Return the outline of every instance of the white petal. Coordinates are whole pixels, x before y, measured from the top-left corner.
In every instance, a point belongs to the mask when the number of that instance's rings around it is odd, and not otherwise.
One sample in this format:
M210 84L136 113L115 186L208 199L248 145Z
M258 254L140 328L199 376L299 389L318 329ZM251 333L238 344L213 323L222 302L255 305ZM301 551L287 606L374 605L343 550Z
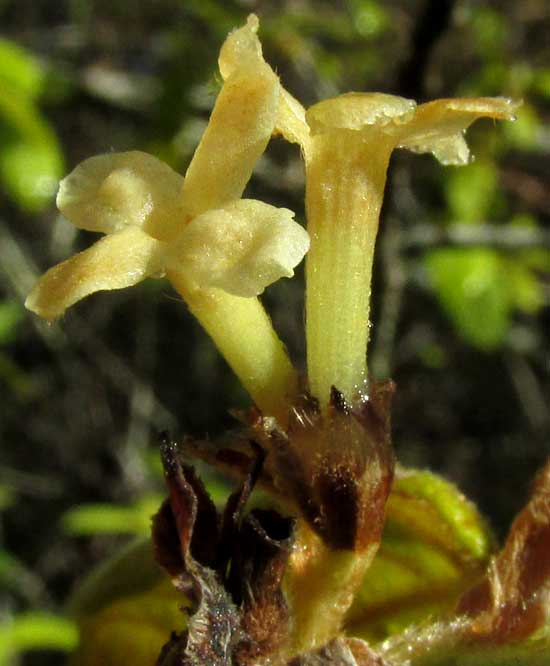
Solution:
M309 237L305 229L293 220L293 212L283 208L277 208L255 200L238 200L216 210L209 211L194 219L183 232L176 245L170 249L169 269L184 270L199 287L216 287L238 296L249 297L259 294L270 284L282 277L291 277L295 266L301 261L309 247Z
M73 304L96 291L118 289L134 285L148 276L157 275L163 271L165 244L152 238L138 228L130 227L116 233L106 236L84 251L53 267L42 276L29 295L25 303L26 307L45 319L52 320L62 316L65 310Z
M139 226L155 238L166 239L180 231L185 222L181 205L183 179L167 165L151 155L137 151L99 155L88 159L78 166L61 182L56 204L64 216L79 228L107 233L118 231L128 226Z

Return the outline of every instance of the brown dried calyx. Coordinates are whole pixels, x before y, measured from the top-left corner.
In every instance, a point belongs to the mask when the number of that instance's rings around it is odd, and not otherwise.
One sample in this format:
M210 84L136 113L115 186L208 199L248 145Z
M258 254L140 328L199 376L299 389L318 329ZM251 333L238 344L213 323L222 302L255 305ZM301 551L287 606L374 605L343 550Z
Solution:
M305 397L292 411L286 433L281 430L274 419L253 412L244 435L232 439L229 447L207 448L189 440L180 446L167 440L161 446L169 497L154 520L153 535L158 562L172 575L175 586L190 600L191 608L187 631L172 637L163 650L157 666L222 666L288 662L298 655L317 663L323 648L339 635L342 620L380 541L387 499L393 476L393 457L390 444L389 407L393 384L373 385L368 399L352 408L338 391L333 390L329 407L323 414L314 400ZM179 448L245 478L239 490L230 497L221 517L192 468L182 462ZM272 510L244 510L256 482L270 489L288 514L298 516L297 545L293 550L295 521Z
M181 635L174 634L163 649L157 662L158 666L228 666L256 664L273 654L283 654L287 635L288 609L280 586L292 545L293 520L281 517L276 511L254 510L245 516L245 506L261 467L262 459L260 453L251 471L239 490L229 497L224 513L220 516L193 469L182 462L175 444L166 440L161 447L169 496L154 519L153 534L157 560L172 576L174 584L185 596L191 605L188 627Z
M306 399L292 410L286 432L270 427L270 420L259 417L252 427L257 439L267 452L267 467L271 473L275 487L283 496L292 500L295 508L327 546L334 550L364 551L374 543L379 543L384 521L386 500L389 494L393 477L394 461L391 446L389 407L394 388L392 382L372 384L368 397L364 401L352 406L347 403L342 394L333 387L328 410L323 414L315 400Z
M390 405L394 390L393 382L371 383L368 397L353 406L347 403L339 391L333 387L328 408L323 414L316 400L305 394L291 411L286 431L281 430L276 421L255 410L242 419L250 426L242 435L233 436L229 441L213 444L189 439L182 444L190 455L201 459L223 471L242 478L252 463L248 443L254 440L265 452L265 459L258 482L292 513L303 518L328 547L334 550L362 551L379 541L384 521L386 500L390 492L394 469L394 458L391 444Z
M187 629L180 634L174 633L163 648L156 666L244 666L265 664L295 666L382 666L383 662L366 645L342 638L333 639L322 646L295 656L290 642L292 637L292 622L281 585L293 543L294 520L279 516L277 512L256 509L245 515L245 507L258 476L262 473L263 453L258 449L256 460L242 485L228 500L223 514L219 515L192 467L183 463L178 445L166 439L162 445L162 455L169 496L153 520L153 538L157 560L172 576L174 584L187 601L189 616Z

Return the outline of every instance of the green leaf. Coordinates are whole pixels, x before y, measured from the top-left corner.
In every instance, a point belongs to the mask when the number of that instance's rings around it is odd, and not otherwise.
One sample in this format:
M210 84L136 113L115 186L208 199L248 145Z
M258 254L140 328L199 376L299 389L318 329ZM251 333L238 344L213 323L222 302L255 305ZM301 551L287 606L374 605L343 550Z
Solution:
M544 150L540 138L542 128L540 119L534 107L528 104L525 104L517 110L517 121L503 124L502 132L510 147L528 151Z
M11 342L15 339L17 326L23 318L25 312L23 307L20 303L13 301L4 301L0 303L0 344L4 344Z
M374 0L348 0L347 3L351 12L354 25L359 34L365 37L374 38L380 36L386 31L390 24L390 19L386 10L381 3Z
M479 53L487 58L498 58L507 42L509 27L505 18L502 13L494 9L487 7L479 6L471 10L470 38L476 46Z
M63 171L62 164L62 159L56 142L44 138L36 142L22 138L4 146L0 155L0 174L7 192L24 210L31 212L38 212L52 202Z
M398 473L387 506L387 520L380 549L365 579L347 619L347 630L350 635L360 636L369 640L381 640L431 616L436 616L453 607L462 591L483 572L493 548L493 541L486 525L474 505L465 498L454 485L430 472L400 469Z
M511 289L511 296L516 307L528 314L535 314L544 304L545 300L543 287L541 282L533 272L526 266L512 259L507 262L507 267Z
M424 263L435 292L439 299L444 310L462 336L473 345L481 349L488 350L496 349L502 343L509 329L513 295L505 263L495 250L480 248L465 249L459 248L443 248L428 252L424 258Z
M64 163L60 147L52 128L26 96L16 94L0 80L0 142L2 146L0 153L0 177L7 192L25 211L36 212L51 204L59 181L64 171Z
M0 37L0 81L3 87L11 89L11 93L23 95L31 99L37 99L43 91L45 80L45 74L44 69L37 59L30 53L13 42Z
M151 518L157 510L161 502L161 497L156 495L143 497L132 506L119 506L111 504L91 504L81 505L67 511L62 518L62 525L64 530L73 535L120 534L147 535L150 531Z
M40 649L41 650L71 651L76 647L78 639L77 628L73 622L63 617L47 613L29 613L15 616L11 621L0 627L0 663L5 664L9 658L23 652Z
M150 666L156 662L162 647L169 639L172 631L181 632L185 627L185 617L181 610L181 594L177 594L170 580L166 580L146 592L119 599L101 609L97 614L80 620L80 645L72 662L75 666L120 666L125 663L134 666Z
M450 170L446 179L446 196L453 222L462 224L469 223L478 223L484 220L492 204L497 191L498 178L494 163L480 160L466 166Z
M154 561L152 543L148 538L135 541L89 575L70 600L69 610L77 619L80 630L80 646L74 657L74 666L118 666L125 663L134 666L149 666L155 663L161 648L167 641L171 631L182 631L185 625L185 618L180 609L183 599L181 593L176 591L171 581Z

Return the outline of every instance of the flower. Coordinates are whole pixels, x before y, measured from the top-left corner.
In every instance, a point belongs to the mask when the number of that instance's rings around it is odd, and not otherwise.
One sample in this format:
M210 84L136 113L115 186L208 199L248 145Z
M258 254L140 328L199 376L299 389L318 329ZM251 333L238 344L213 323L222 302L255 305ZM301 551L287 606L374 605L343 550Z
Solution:
M47 271L28 296L25 306L50 321L62 315L67 308L93 292L131 286L146 278L166 275L213 338L259 406L277 414L277 403L293 391L295 373L264 309L255 297L279 277L290 277L310 245L306 231L294 220L291 210L240 198L254 166L274 131L281 87L275 74L262 58L259 43L255 37L258 21L252 17L245 28L231 33L222 48L219 63L224 82L207 127L184 178L156 158L138 151L97 156L86 160L61 182L56 204L65 217L79 228L105 233L104 237L86 250Z
M366 394L370 293L373 256L389 160L394 148L405 148L420 153L431 153L443 164L462 165L468 163L470 156L463 134L472 122L483 116L496 119L512 119L517 103L505 98L442 99L417 106L413 100L379 93L350 93L315 104L304 114L310 133L303 147L306 165L306 207L311 246L306 265L306 331L308 355L308 374L310 389L323 405L327 405L332 386L336 386L352 403Z
M277 100L272 101L275 118L273 132L301 146L306 168L306 200L307 226L311 242L306 262L306 327L308 380L310 393L319 400L323 409L327 408L333 385L352 403L365 398L367 377L366 355L369 332L369 307L373 254L389 159L394 148L405 148L418 153L431 153L443 164L463 165L469 163L470 153L463 134L477 118L512 119L518 103L506 98L442 99L418 105L412 100L380 93L349 93L315 104L307 110L280 85ZM275 75L262 56L261 45L256 35L258 22L252 15L244 27L236 31L223 47L220 68L223 76L233 75L242 61L247 63L247 71Z

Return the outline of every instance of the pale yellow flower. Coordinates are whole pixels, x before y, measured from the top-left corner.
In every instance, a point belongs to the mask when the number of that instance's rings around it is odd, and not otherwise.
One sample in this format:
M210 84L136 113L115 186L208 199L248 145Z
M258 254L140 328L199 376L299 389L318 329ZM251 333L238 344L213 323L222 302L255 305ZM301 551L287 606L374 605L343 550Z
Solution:
M413 100L377 93L350 93L318 103L306 112L306 122L311 132L303 146L306 164L306 195L307 227L312 241L306 267L306 330L308 349L308 373L311 392L327 405L332 385L338 387L352 402L365 393L367 374L366 353L369 334L369 309L373 255L389 160L394 148L405 148L420 153L431 153L444 165L463 165L469 163L470 153L463 134L477 118L512 119L517 104L506 98L442 99L417 106Z
M139 152L100 155L86 160L61 182L57 202L62 214L78 228L105 233L104 237L85 251L48 270L27 298L27 307L46 319L55 319L77 301L97 291L130 287L147 277L166 275L216 342L259 406L274 413L283 396L292 394L296 381L294 372L263 308L255 296L280 277L290 277L309 247L308 233L293 220L293 212L257 201L240 198L255 165L274 131L281 93L279 80L261 56L261 48L255 34L258 19L251 18L245 29L235 31L227 38L220 55L220 69L224 82L207 127L184 178L153 156Z

